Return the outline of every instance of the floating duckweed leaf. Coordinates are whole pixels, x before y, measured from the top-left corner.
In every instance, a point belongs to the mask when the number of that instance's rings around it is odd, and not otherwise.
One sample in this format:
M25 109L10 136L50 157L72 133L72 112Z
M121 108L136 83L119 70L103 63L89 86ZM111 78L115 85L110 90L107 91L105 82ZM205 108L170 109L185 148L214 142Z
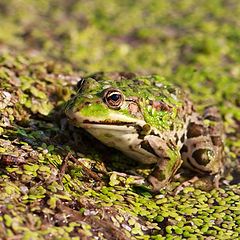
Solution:
M5 189L6 193L9 195L15 194L19 194L20 192L20 190L16 185L12 184L8 184Z
M55 196L51 196L49 200L47 202L49 206L51 209L55 209L56 207L58 198Z
M120 182L117 178L118 178L117 174L115 173L113 173L112 175L111 173L109 185L112 186L118 185Z
M28 106L32 109L30 110L34 113L38 113L37 112L41 114L46 116L47 115L50 113L53 108L53 107L52 103L49 102L45 100L37 102L34 100L31 104L31 106Z
M38 240L39 238L39 234L37 232L33 232L28 230L26 230L24 234L22 239L25 240Z
M45 93L32 86L30 89L30 91L33 95L33 96L37 97L41 99L46 99L47 97Z
M0 153L3 153L7 150L5 148L1 147L0 148Z
M28 89L30 89L31 86L34 81L35 80L30 77L26 76L22 76L20 77L21 83L21 89L24 91Z
M10 227L11 226L13 221L12 217L7 214L5 214L4 213L3 218L7 227Z
M28 198L29 200L33 200L40 199L45 197L46 189L45 189L41 186L37 187L34 187L30 188Z

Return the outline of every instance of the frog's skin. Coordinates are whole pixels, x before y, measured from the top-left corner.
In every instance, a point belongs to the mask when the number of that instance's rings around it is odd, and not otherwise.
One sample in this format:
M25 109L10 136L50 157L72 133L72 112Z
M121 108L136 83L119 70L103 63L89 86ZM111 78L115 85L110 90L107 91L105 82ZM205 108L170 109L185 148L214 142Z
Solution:
M99 73L94 75L86 77L79 82L79 89L77 93L68 103L66 109L66 114L75 126L83 128L95 137L108 146L118 149L131 158L145 164L151 164L155 163L155 167L148 179L154 190L158 190L165 186L172 178L182 163L194 171L203 175L210 175L215 176L222 172L223 166L223 152L222 129L221 119L215 107L206 108L203 117L195 111L192 103L180 89L171 85L163 78L159 76L137 76L131 73Z

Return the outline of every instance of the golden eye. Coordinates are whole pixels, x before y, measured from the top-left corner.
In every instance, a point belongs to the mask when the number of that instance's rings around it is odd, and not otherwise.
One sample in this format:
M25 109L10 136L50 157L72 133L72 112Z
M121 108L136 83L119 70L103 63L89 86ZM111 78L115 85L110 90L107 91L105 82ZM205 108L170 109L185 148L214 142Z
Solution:
M118 90L113 88L109 88L104 91L103 98L104 103L108 105L107 106L113 109L120 109L124 101L124 97L122 93Z

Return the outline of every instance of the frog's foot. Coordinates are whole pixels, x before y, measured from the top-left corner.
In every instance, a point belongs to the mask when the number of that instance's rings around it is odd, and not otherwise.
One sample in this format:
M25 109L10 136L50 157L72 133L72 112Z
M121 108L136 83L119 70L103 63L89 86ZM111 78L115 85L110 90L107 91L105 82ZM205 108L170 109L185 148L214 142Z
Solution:
M151 184L153 192L157 192L161 189L165 187L171 180L181 165L182 161L179 156L177 151L170 151L173 153L172 156L167 156L165 152L164 151L165 156L161 158L154 168L150 175L148 177L147 181Z
M166 180L162 181L158 180L155 176L151 175L149 175L147 180L152 187L152 191L154 192L158 192L161 189L165 187L168 181Z

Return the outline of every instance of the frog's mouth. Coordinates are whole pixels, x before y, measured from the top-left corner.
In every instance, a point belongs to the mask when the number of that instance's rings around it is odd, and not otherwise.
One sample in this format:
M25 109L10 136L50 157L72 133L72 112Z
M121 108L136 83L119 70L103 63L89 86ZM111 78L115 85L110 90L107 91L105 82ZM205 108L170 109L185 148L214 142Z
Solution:
M84 120L81 125L87 126L88 125L105 126L132 126L136 125L136 122L126 122L126 121L124 122L119 120L115 121L104 120L100 121L96 121Z
M91 116L85 117L78 113L67 113L67 115L70 119L70 120L75 126L85 128L99 128L106 129L110 128L113 129L115 128L124 129L138 125L143 126L145 123L145 121L132 118L127 116L123 116L118 114L111 114L106 118L100 118L102 117L96 118Z

